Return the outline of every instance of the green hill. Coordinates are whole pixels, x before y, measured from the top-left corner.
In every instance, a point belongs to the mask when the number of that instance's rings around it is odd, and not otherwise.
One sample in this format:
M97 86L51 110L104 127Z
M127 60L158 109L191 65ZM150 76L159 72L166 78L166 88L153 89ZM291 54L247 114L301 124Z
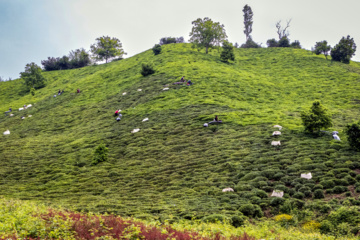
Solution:
M236 62L229 64L220 62L219 53L214 51L207 55L192 49L190 44L164 44L162 54L154 56L150 50L124 60L72 70L45 72L47 86L39 90L32 96L24 90L21 79L0 83L0 109L3 113L10 107L14 108L13 117L0 116L0 131L10 130L11 135L0 135L0 195L11 198L30 199L59 204L79 210L114 213L126 216L169 218L200 218L213 214L222 214L230 217L244 214L251 217L270 216L279 212L287 204L301 208L306 200L315 212L327 201L333 209L347 200L353 205L360 205L358 198L360 190L360 154L351 150L342 131L345 125L359 119L360 87L360 63L353 62L349 65L329 61L306 50L285 48L251 49L236 49ZM303 133L300 116L300 111L309 109L313 101L318 99L330 111L334 125L333 129L340 132L341 142L335 142L330 135L316 137ZM109 160L95 166L91 165L94 150L102 141L109 148ZM280 147L271 146L273 127L276 123L283 126ZM141 63L153 62L156 73L144 78L140 73ZM285 202L268 197L274 189L285 190ZM212 120L216 114L225 123L205 128L203 124ZM325 199L312 202L314 190L324 189ZM194 82L192 86L174 85L183 75ZM113 116L115 110L121 108L123 117L119 123ZM312 180L301 179L299 174L311 172L313 176ZM17 111L25 104L33 104L31 108L24 111ZM222 188L233 187L234 193L222 193ZM55 97L58 89L65 89L65 94ZM139 133L130 133L134 128L140 128ZM162 90L169 83L169 91ZM78 87L81 91L80 95L75 93ZM146 116L150 121L141 122Z

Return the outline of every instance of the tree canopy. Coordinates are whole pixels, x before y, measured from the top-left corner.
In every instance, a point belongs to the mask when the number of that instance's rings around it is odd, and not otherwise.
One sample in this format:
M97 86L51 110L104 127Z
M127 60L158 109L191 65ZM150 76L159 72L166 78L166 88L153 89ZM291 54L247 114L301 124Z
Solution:
M227 36L224 27L224 25L222 25L218 22L213 22L209 17L208 19L207 17L203 19L199 18L196 20L192 22L193 26L191 31L190 36L191 37L189 41L193 43L196 48L200 49L204 47L206 48L206 54L208 53L208 49L213 47L216 46L220 46L220 45L223 41L227 39Z
M331 48L330 44L329 46L326 40L320 42L316 42L314 49L314 53L317 55L322 54L324 54L327 60L327 58L328 54L331 49Z
M122 44L119 39L115 38L111 38L108 36L104 36L96 39L97 42L90 47L95 60L97 61L101 61L105 60L107 64L108 60L109 60L118 56L121 57L125 54L126 54L122 48Z
M251 37L252 28L253 20L253 13L251 7L246 4L243 9L244 17L244 24L245 28L244 32L246 36L246 41L248 41Z
M356 49L356 45L353 38L350 38L349 34L347 37L348 38L342 37L342 38L336 46L332 49L331 54L332 60L341 62L345 63L349 63L351 61L350 60L355 53Z
M360 151L360 122L358 123L354 123L350 125L347 125L346 128L345 132L347 136L348 141L350 146L356 150Z
M25 71L20 73L20 77L23 79L25 84L28 88L29 89L34 88L41 88L45 86L45 79L42 75L42 71L41 67L32 62L33 63L26 64L25 69Z
M234 51L233 48L234 48L232 44L229 42L225 40L222 47L223 49L221 53L220 58L222 62L228 62L228 60L230 60L234 61L235 59Z
M315 101L312 106L310 110L310 111L301 113L301 118L305 127L305 131L312 132L319 132L321 128L325 128L324 129L328 128L332 126L332 122L331 118L327 114L327 109L323 107L319 101Z

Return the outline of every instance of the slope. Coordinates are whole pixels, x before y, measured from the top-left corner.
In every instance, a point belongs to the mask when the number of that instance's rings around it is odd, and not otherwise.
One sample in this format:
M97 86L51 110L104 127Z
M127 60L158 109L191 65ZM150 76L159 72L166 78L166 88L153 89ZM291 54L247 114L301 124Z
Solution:
M351 197L359 197L355 189L360 178L357 174L360 167L359 154L349 149L344 135L340 132L341 142L334 142L330 136L314 137L303 134L299 112L309 108L315 99L319 99L331 111L335 130L342 130L345 125L358 118L360 67L358 62L347 65L328 61L305 50L297 49L236 49L236 63L228 64L220 63L217 51L207 54L192 49L189 44L163 45L163 52L155 57L150 50L130 58L102 65L62 71L46 72L47 86L37 91L34 97L24 91L20 80L0 83L1 111L31 103L35 106L23 112L14 111L15 117L0 117L0 130L11 130L11 135L1 136L0 149L0 194L7 197L57 203L79 210L106 212L144 217L156 216L164 220L171 217L198 218L214 213L220 213L231 216L238 215L258 216L277 212L283 203L274 204L268 196L274 189L283 189L288 200L293 204L312 199L316 184L326 181L331 183L323 186L326 199L346 197L334 194L334 185L343 185L341 192ZM109 160L95 166L91 165L94 150L103 141L109 149ZM282 124L281 147L276 149L270 145L274 124ZM149 77L143 77L139 74L141 63L153 62L156 73ZM202 127L203 123L210 121L217 115L226 123L206 128ZM193 86L172 85L183 75L194 82ZM119 122L114 121L113 112L118 108L122 109L123 119ZM314 178L308 181L299 178L300 173L312 171ZM223 194L220 189L231 186L236 192ZM58 89L65 89L64 95L53 98ZM247 212L244 208L249 202L254 211ZM131 134L133 128L141 128L140 132ZM79 95L74 93L76 88L83 90ZM149 117L149 122L141 122L144 117ZM161 90L169 83L169 91ZM21 120L21 115L33 117Z

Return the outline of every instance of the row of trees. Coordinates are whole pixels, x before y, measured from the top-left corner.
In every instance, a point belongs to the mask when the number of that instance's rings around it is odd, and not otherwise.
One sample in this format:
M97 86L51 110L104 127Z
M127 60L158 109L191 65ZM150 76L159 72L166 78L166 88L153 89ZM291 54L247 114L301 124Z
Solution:
M105 59L106 64L108 61L117 57L121 58L125 53L122 47L122 44L119 39L107 36L103 36L96 39L96 43L91 45L90 50L91 54L83 48L72 51L67 55L62 56L64 57L50 57L46 60L42 60L41 63L45 71L60 70L78 68L90 65L92 62L92 60L97 61L104 61Z

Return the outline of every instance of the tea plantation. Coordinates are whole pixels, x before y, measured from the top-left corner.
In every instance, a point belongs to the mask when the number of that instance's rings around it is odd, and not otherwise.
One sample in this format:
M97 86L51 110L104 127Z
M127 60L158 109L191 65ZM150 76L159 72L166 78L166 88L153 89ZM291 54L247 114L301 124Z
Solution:
M21 79L0 83L0 109L2 113L12 106L14 117L0 115L0 133L9 130L11 135L0 135L0 193L3 197L57 204L76 210L114 213L123 216L164 220L189 219L210 219L216 214L232 219L270 217L280 213L304 212L298 216L299 221L309 216L323 223L336 224L330 213L348 205L348 218L343 218L339 223L347 224L345 231L356 233L360 217L357 207L360 203L360 154L350 148L343 130L347 124L358 121L360 114L360 63L344 64L327 60L306 50L285 48L247 49L235 49L236 61L228 64L221 63L218 50L208 54L191 48L191 44L170 44L163 46L163 52L156 56L149 50L127 59L85 68L42 73L47 80L47 86L36 91L35 97L25 90ZM334 127L328 131L339 131L340 141L335 141L328 132L318 136L304 133L299 113L310 108L314 100L320 100L330 113ZM108 148L108 159L96 165L92 164L95 149L102 143ZM145 77L140 74L142 63L153 63L155 74ZM193 86L173 85L183 76L193 82ZM203 128L204 123L211 122L216 114L224 123ZM282 125L281 135L273 138L274 125ZM284 191L284 198L269 197L274 190ZM113 116L116 109L121 109L123 117L118 123ZM312 172L313 179L300 178L300 174ZM34 106L23 111L18 111L26 103ZM271 146L272 140L281 141L281 146ZM225 188L233 188L234 192L221 192ZM60 89L65 91L62 95L54 97ZM140 132L130 133L134 128L139 128ZM75 94L77 88L82 91Z

